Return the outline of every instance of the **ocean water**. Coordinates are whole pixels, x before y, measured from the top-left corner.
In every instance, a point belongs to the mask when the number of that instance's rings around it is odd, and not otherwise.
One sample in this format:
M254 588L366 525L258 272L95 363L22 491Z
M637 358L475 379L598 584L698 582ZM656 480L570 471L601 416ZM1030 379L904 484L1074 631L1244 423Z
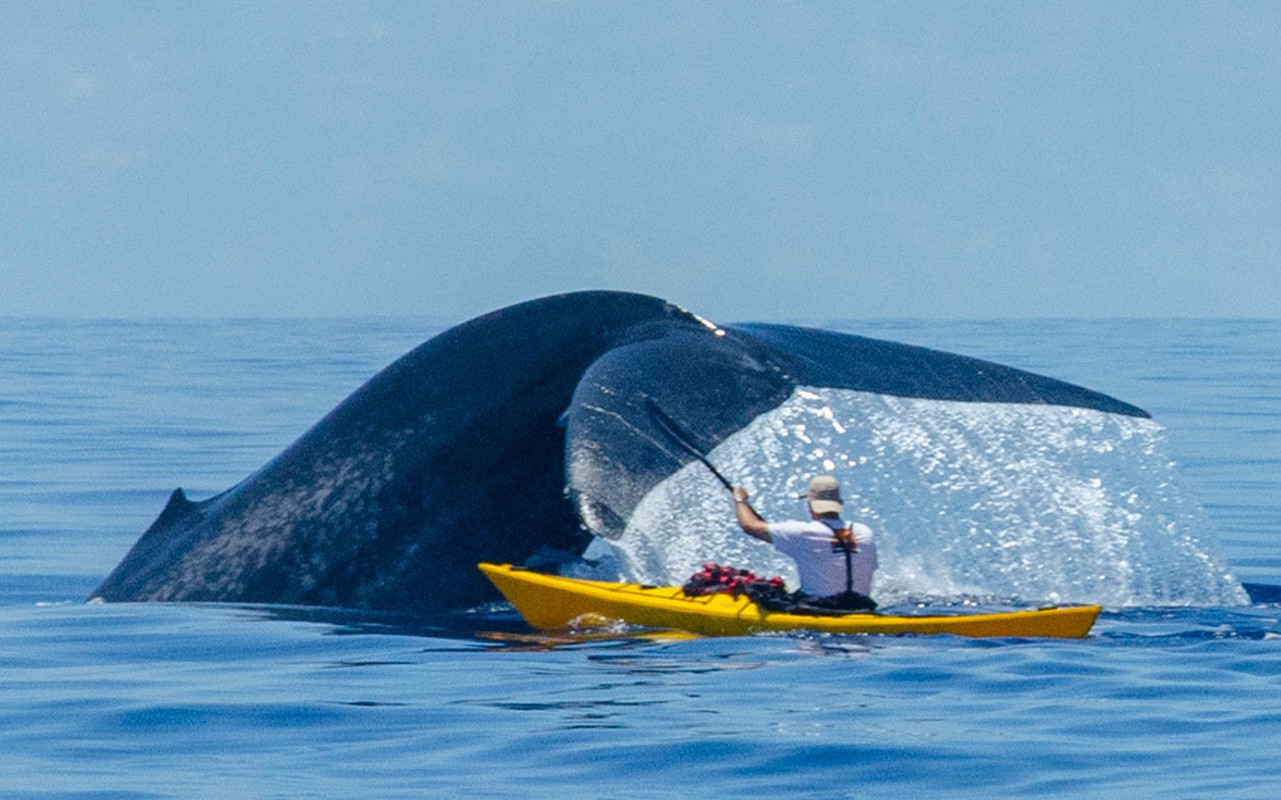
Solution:
M1138 432L1089 434L1136 441L1133 469L1159 472L1160 501L1139 497L1144 509L1175 506L1143 536L1173 535L1168 557L1128 556L1180 576L1192 574L1180 559L1191 548L1216 565L1204 578L1227 593L1140 580L1127 591L1107 594L1134 569L1090 583L1095 563L1056 549L1055 526L968 548L1035 554L989 572L971 551L922 574L891 558L900 599L975 589L1025 597L1056 592L1103 595L1108 607L1088 639L1077 641L791 635L704 639L639 632L555 637L533 635L504 604L414 623L310 609L187 604L87 605L83 601L157 515L176 485L198 500L226 488L261 466L375 372L442 328L424 320L82 322L7 318L0 330L0 797L641 797L779 792L808 797L1274 797L1281 733L1281 608L1235 600L1235 582L1281 584L1281 321L825 321L818 325L982 357L1082 384L1147 408L1157 424ZM1046 512L1063 520L1100 515L1088 479ZM968 474L994 474L994 462L1019 456L1018 441L991 452ZM886 553L894 554L894 509L877 508ZM944 408L931 436L975 425ZM794 465L788 461L749 476L768 488ZM874 472L888 498L909 473ZM853 415L862 397L821 404ZM880 462L892 443L869 443L870 462ZM858 458L826 445L815 459ZM1019 495L1048 490L1022 482ZM732 467L743 454L718 453ZM950 478L943 493L966 488Z

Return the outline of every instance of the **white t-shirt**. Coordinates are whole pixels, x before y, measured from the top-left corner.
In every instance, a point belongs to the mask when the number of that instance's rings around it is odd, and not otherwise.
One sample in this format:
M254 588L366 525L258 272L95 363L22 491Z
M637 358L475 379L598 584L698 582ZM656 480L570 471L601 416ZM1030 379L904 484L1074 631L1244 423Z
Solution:
M769 533L772 544L796 563L802 590L811 595L826 596L843 593L846 589L845 553L840 550L833 551L833 525L838 529L850 525L856 549L851 558L853 590L866 595L870 594L873 575L878 565L876 547L871 529L862 523L851 524L840 520L803 520L769 523Z

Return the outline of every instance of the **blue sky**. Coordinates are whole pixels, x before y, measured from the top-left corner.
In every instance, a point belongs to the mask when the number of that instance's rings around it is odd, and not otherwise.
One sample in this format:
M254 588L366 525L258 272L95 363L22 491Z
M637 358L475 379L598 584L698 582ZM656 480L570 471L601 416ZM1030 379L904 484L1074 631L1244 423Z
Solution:
M591 287L656 293L716 320L918 317L1281 316L1281 6L1270 3L888 3L548 2L504 3L8 2L0 35L0 316L137 317L421 315L453 321L536 296Z

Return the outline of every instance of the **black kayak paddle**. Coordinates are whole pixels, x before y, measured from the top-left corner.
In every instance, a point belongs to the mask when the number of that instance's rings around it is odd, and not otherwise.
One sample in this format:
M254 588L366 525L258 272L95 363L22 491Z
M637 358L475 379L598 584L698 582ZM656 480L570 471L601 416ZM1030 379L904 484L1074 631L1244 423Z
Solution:
M732 493L734 486L717 469L697 446L693 444L688 434L683 431L678 424L657 405L652 398L646 398L646 408L658 424L672 440L706 467L725 488Z

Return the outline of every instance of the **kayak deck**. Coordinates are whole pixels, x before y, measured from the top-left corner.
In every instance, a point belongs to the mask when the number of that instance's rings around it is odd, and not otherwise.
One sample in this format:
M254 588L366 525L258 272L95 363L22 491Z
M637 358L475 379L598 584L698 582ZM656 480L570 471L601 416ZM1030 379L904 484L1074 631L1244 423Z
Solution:
M1102 607L1094 605L982 614L904 616L858 613L836 616L814 616L765 611L743 595L737 598L724 593L689 597L678 587L657 587L567 578L530 571L519 567L482 563L479 568L533 628L545 629L598 626L614 620L647 627L680 629L707 635L744 635L768 631L806 630L835 633L946 634L980 637L1034 637L1081 638L1087 635Z

